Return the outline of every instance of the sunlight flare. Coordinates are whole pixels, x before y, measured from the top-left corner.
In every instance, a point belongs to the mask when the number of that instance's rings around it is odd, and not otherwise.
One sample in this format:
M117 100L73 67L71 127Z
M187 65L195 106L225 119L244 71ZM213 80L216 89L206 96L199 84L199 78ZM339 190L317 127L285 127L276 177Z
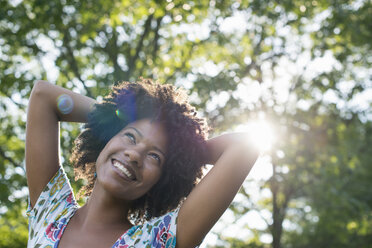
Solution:
M247 132L251 138L251 139L255 145L256 144L260 152L266 152L270 150L275 142L275 134L274 134L272 125L266 120L262 118L257 120L252 120L248 122L245 124L239 125L235 130L235 131L240 132Z

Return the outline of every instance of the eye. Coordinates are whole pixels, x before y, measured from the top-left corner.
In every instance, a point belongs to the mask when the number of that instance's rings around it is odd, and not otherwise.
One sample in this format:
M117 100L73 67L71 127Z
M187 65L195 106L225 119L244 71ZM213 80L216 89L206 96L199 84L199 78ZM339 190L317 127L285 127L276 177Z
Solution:
M154 159L160 164L161 163L161 159L159 155L155 153L150 153L149 155Z
M124 132L124 136L125 136L129 139L132 144L136 144L136 140L135 136L131 133L130 132L126 132L125 134Z

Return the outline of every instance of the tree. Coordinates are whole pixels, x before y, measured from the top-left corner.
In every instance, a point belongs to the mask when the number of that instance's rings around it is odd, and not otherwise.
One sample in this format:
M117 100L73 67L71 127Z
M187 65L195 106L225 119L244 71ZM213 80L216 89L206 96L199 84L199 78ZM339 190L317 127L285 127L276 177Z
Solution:
M234 203L231 208L238 217L253 209L272 211L272 216L267 220L268 230L254 230L254 239L246 241L227 240L233 246L253 245L264 246L259 239L262 233L273 235L272 247L312 247L316 239L318 246L343 246L356 239L355 246L368 245L372 227L370 216L371 202L366 191L371 182L370 165L370 109L351 104L371 86L370 73L371 59L371 3L367 1L287 1L260 1L256 0L228 1L91 1L0 1L0 59L0 115L1 119L0 148L0 183L0 223L14 223L14 213L20 213L25 201L25 180L23 166L25 119L27 102L34 80L45 79L90 96L99 98L107 92L107 86L122 80L135 80L141 76L184 87L190 92L192 102L199 107L201 114L208 118L216 134L264 114L267 120L277 124L277 130L282 134L275 149L271 151L272 177L261 184L262 189L269 189L272 197L253 202L243 187L241 193L249 204ZM79 132L79 125L63 124L61 135L62 153L65 158L69 157L73 139ZM23 232L9 224L13 231L7 239L17 241ZM71 167L66 160L62 163L71 177ZM294 230L287 228L282 223L290 223ZM83 182L74 182L73 187L78 188ZM320 63L329 64L323 68L316 67ZM331 236L335 242L331 244L326 239Z

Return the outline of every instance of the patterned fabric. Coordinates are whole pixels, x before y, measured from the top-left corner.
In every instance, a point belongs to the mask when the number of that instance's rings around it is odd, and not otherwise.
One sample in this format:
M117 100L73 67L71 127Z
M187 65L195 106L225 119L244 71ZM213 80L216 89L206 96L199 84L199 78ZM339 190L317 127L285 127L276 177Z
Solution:
M62 167L47 185L39 197L33 209L29 204L27 211L29 219L29 231L28 248L57 248L62 235L69 221L78 208L68 179ZM128 248L133 247L156 248L175 248L176 244L176 224L178 213L178 209L162 216L153 219L147 222L143 225L134 226L128 230L113 244L112 248Z

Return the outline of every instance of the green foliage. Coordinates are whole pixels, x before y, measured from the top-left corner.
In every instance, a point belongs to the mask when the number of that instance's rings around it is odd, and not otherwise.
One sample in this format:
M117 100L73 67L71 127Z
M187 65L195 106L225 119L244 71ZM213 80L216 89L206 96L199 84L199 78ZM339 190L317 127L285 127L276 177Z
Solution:
M371 208L372 202L370 191L372 178L371 108L355 104L359 96L371 88L371 71L372 9L370 1L327 1L323 0L305 1L262 1L256 0L228 1L179 1L105 1L101 0L75 1L71 0L55 1L16 1L0 0L0 231L2 235L0 247L24 247L27 234L24 213L25 194L24 145L27 100L34 81L40 79L48 80L62 86L98 99L107 93L109 85L122 80L134 80L141 76L185 87L191 95L191 100L214 128L213 133L229 130L264 113L267 119L276 124L278 139L276 146L269 154L273 167L273 175L269 180L260 184L260 190L270 190L271 197L254 201L243 186L241 193L246 202L235 202L230 208L239 218L252 209L269 210L272 214L266 230L253 230L253 239L242 240L219 238L232 247L267 247L260 239L260 235L269 234L274 238L271 247L370 247L372 234ZM64 166L69 176L73 179L73 172L68 161L74 138L78 135L80 126L76 124L62 124L60 139ZM237 15L242 21L227 28L229 21ZM71 183L75 191L84 183L80 181ZM338 100L330 100L329 94L335 96ZM290 223L291 228L285 227L284 222ZM320 62L324 68L316 67Z
M0 216L0 234L1 232L0 247L3 248L23 248L27 246L27 242L28 232L27 228L28 224L27 223L27 219L19 213L24 212L25 204L14 205L5 215Z
M345 120L336 115L329 114L312 116L308 112L301 114L308 119L307 123L311 125L310 131L304 134L298 144L306 143L297 150L297 160L291 165L290 157L275 161L279 164L285 164L292 167L292 174L282 175L289 189L283 191L288 193L286 197L292 197L292 206L288 206L288 211L296 209L301 210L288 217L299 228L294 232L287 232L284 239L287 247L323 247L325 243L329 247L367 247L369 237L372 230L370 215L372 205L368 191L371 185L370 180L372 175L370 162L372 158L371 147L371 123L361 123L356 116L349 120ZM295 200L299 198L306 199L301 201ZM355 223L364 223L359 225ZM305 203L306 205L301 207Z

